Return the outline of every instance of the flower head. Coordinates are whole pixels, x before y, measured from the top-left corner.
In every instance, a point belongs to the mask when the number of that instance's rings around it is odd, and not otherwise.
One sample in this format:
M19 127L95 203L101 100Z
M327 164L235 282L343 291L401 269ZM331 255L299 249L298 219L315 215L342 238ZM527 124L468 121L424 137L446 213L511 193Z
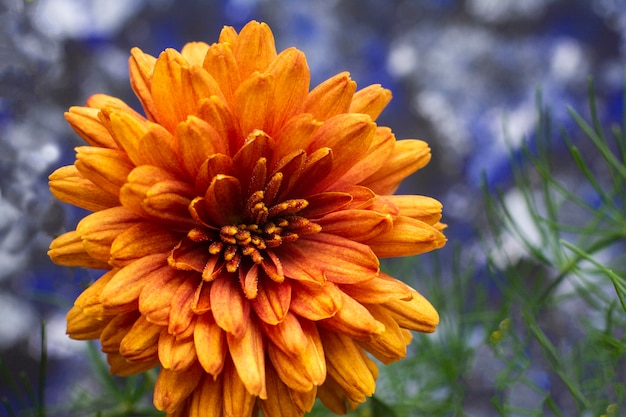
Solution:
M418 140L397 141L389 128L376 125L375 120L392 96L377 84L358 90L347 73L341 73L309 90L309 71L304 54L293 47L277 54L269 26L251 21L239 32L225 26L217 44L189 43L180 52L168 49L155 58L134 47L130 61L131 84L145 111L146 118L115 97L93 95L84 107L71 107L65 118L90 146L77 147L76 163L59 169L50 176L50 188L58 199L91 211L73 230L53 240L49 254L59 264L109 270L80 295L68 315L67 332L74 339L99 339L113 374L131 375L160 365L153 404L170 415L209 415L249 416L259 407L265 416L302 416L318 397L330 410L342 414L374 393L377 367L370 355L386 364L403 358L413 330L432 333L439 320L436 311L418 292L379 270L379 258L418 254L443 246L440 202L428 197L391 195L403 179L429 162L429 146Z

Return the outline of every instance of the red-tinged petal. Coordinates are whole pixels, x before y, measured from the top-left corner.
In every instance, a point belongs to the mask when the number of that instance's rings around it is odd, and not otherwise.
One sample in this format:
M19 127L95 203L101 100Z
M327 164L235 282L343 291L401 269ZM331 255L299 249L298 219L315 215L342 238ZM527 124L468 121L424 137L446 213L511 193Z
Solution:
M315 87L309 94L304 106L304 112L312 114L316 120L324 121L338 114L347 113L349 109L356 87L356 83L350 79L349 73L342 72L327 80Z
M356 162L333 186L339 188L359 183L377 172L387 161L394 147L395 142L395 137L389 128L378 126L376 130L366 155Z
M174 293L171 302L169 318L168 332L175 336L178 336L188 331L193 322L195 315L191 307L193 303L196 291L201 282L195 274L186 279L178 288Z
M269 133L274 123L274 90L275 82L272 76L268 74L254 73L248 79L244 80L235 92L234 103L234 113L239 122L243 135L247 136L255 130L261 130Z
M223 273L214 280L211 289L210 300L212 312L216 322L224 331L233 335L237 338L242 337L248 324L250 313L250 308L249 301L244 298L239 286L236 285L232 276L228 273Z
M280 53L274 61L269 66L268 71L273 77L275 81L274 104L274 128L269 132L271 136L288 120L293 116L300 113L308 94L309 89L310 75L305 55L300 51L294 48L289 48Z
M69 204L94 212L119 205L119 200L117 196L104 191L98 186L86 178L78 171L74 165L59 168L49 176L49 186L52 193L56 198Z
M204 370L215 377L222 371L227 351L226 346L226 334L217 324L211 314L203 314L197 318L194 330L194 342L199 362Z
M202 381L194 391L192 395L189 407L189 417L203 417L222 416L222 406L223 402L222 393L222 378L215 379L205 376ZM212 416L207 416L207 410L211 410Z
M133 90L139 99L146 114L151 121L156 120L156 109L151 91L151 79L156 61L156 57L143 53L139 48L135 47L131 49L131 56L129 59L129 63L131 86Z
M306 282L321 286L326 282L326 277L320 265L313 260L309 259L308 255L305 251L294 244L279 247L280 251L276 251L282 263L285 276L294 280Z
M394 221L394 225L391 230L376 237L367 243L378 257L382 258L386 257L409 256L427 252L441 247L445 245L446 239L444 235L437 229L422 221L403 216Z
M261 266L263 270L271 280L277 283L283 283L285 278L283 267L279 257L271 250L266 251L267 258L261 262Z
M87 252L80 236L77 232L71 231L59 236L51 242L48 255L54 263L66 266L79 266L87 268L100 269L110 269L111 265L101 260L94 258Z
M327 147L318 149L307 156L304 166L299 175L295 184L290 187L303 195L308 195L317 193L325 190L327 184L332 183L333 169L334 164L333 161L334 155L332 150Z
M244 80L256 71L261 72L266 71L269 65L276 57L276 51L273 34L271 30L267 24L252 21L245 25L239 33L236 44L234 46L234 52L239 68L240 78Z
M342 210L344 208L352 201L352 197L349 193L343 192L322 192L324 193L315 194L307 197L309 205L300 212L301 215L310 219L318 219L325 215L333 212Z
M223 382L223 417L232 417L251 416L256 399L256 396L248 392L245 385L239 376L231 361L226 363L222 376Z
M415 195L391 195L384 197L392 202L399 210L400 215L413 218L424 222L431 225L435 225L441 218L442 204L437 200L431 197Z
M238 179L235 177L224 175L219 175L214 178L205 195L204 206L205 211L201 215L206 217L206 223L218 226L224 226L232 224L238 224L240 221L240 215L242 208L242 187Z
M146 283L140 293L138 307L140 312L145 315L148 321L163 326L167 326L169 322L169 315L171 307L171 301L176 291L188 277L186 273L170 268L163 268L156 274L152 274L146 279Z
M228 143L213 127L203 120L194 116L189 116L186 121L179 124L176 129L175 146L178 150L182 164L189 177L195 180L202 165L210 156L216 153L225 153L228 149Z
M103 126L98 116L100 109L85 107L73 106L64 114L65 118L73 129L88 143L93 146L113 149L117 149L118 146L105 126Z
M258 293L259 275L259 270L258 265L255 264L245 272L245 268L239 268L238 272L239 278L240 283L243 291L247 299L252 300L256 298Z
M393 150L385 163L379 170L369 177L360 183L369 188L376 193L380 195L390 195L394 193L402 180L421 168L427 165L431 158L430 149L426 143L420 140L402 140L396 142Z
M353 96L349 111L355 113L361 113L368 114L375 121L382 111L390 101L392 97L391 91L387 89L382 88L380 84L375 84L366 87L356 92Z
M375 385L375 380L361 353L361 350L349 336L326 331L320 332L327 362L329 376L333 378L344 391L348 398L357 402L364 402L366 398L374 393Z
M321 226L324 233L334 234L358 242L366 242L379 235L391 229L393 225L393 220L392 216L368 210L344 210L331 212L315 222Z
M343 297L341 292L333 282L328 282L321 286L308 284L304 283L294 282L292 292L290 311L309 320L316 321L328 318L334 316L342 306L343 302Z
M172 49L166 49L157 59L151 81L151 91L156 111L156 115L159 123L169 131L173 133L175 131L177 124L185 120L189 114L194 114L197 104L193 102L191 88L191 83L189 74L187 61L176 51Z
M174 248L168 258L168 262L170 266L177 269L201 272L203 271L211 255L208 250L208 245L201 245L188 239L182 239Z
M129 228L119 235L113 242L111 246L111 263L117 266L121 266L150 255L167 253L172 250L182 237L180 234L150 222L141 222ZM165 258L167 256L159 255Z
M271 159L271 152L274 146L272 139L263 132L255 129L246 139L246 142L233 157L233 165L235 169L239 173L238 177L242 183L242 190L248 190L248 185L251 180L250 175L253 168L262 157L266 160ZM253 192L258 190L249 190Z
M103 190L113 195L119 195L120 188L126 181L127 176L134 167L132 163L127 157L125 153L119 150L102 148L87 146L75 148L77 152L75 165L77 170L87 179L95 184Z
M119 351L129 362L153 362L157 357L157 343L161 330L161 326L155 325L147 321L144 316L140 316L135 322L130 330L121 341Z
M394 300L409 300L412 296L412 289L404 283L382 272L379 276L368 281L352 285L344 285L340 286L341 290L352 298L361 303L374 304L378 304Z
M100 296L100 300L107 309L113 309L137 302L140 293L152 274L167 274L168 267L163 254L155 254L142 257L122 268L112 278L103 289Z
M193 365L189 370L180 372L173 371L166 369L161 369L155 385L154 396L154 405L158 410L170 413L177 409L189 396L197 387L203 374L202 368Z
M265 352L262 333L253 320L247 326L245 331L241 337L236 337L231 334L226 334L229 351L238 374L245 387L248 392L262 399L267 399L267 392L265 380Z
M211 283L203 280L197 287L194 294L191 309L196 315L202 315L210 310L210 291Z
M271 280L264 279L258 283L259 291L256 297L251 301L251 305L257 315L263 322L274 325L283 321L288 312L291 301L292 287L290 282L277 283Z
M166 328L162 328L158 342L158 354L160 362L163 368L175 371L183 371L189 369L192 365L196 364L196 352L193 339L177 340L176 336L169 333Z
M216 81L219 85L225 98L226 102L232 105L234 101L234 94L241 81L238 64L232 50L231 45L219 43L215 43L209 47L203 63L203 67Z
M385 329L383 324L374 318L366 308L346 294L343 294L342 306L334 316L320 322L321 325L332 330L336 333L348 336L354 339L366 341L370 339L374 335L381 334Z
M292 154L297 151L308 149L312 139L317 130L322 124L322 122L316 121L310 113L302 113L294 116L282 124L281 128L273 137L276 143L276 151L274 156L276 160L276 164L280 165L279 161L286 156ZM278 171L281 169L275 169Z
M429 333L434 332L439 322L439 316L437 312L429 301L416 291L412 291L412 300L395 300L381 304L401 327L412 330Z
M197 194L204 195L209 187L212 181L216 176L221 175L233 176L235 173L232 158L224 154L217 153L210 156L204 161L200 167L196 178L195 187Z
M123 207L119 206L103 210L89 215L83 218L77 225L76 231L80 236L83 242L84 249L93 257L104 262L109 262L111 255L111 247L114 241L122 232L139 223L142 219Z
M321 268L326 278L332 282L342 284L351 284L366 281L377 276L379 272L379 263L377 258L368 246L334 235L323 233L307 235L289 246L297 246L308 259L300 261L302 265L314 264Z
M332 148L333 154L332 175L326 177L314 188L314 192L326 191L329 186L340 181L341 177L365 157L376 131L376 126L367 115L353 114L339 114L327 120L317 131L312 139L309 150L313 150L324 147Z

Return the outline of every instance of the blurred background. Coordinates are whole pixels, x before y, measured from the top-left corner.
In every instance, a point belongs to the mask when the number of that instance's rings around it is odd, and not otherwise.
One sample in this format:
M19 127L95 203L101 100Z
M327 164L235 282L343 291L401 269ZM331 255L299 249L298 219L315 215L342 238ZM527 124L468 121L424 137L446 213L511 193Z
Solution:
M215 42L223 25L232 25L238 30L251 18L269 23L280 51L292 45L305 52L312 73L312 86L341 71L349 71L360 88L376 82L393 91L394 98L378 121L392 128L398 138L420 138L429 142L434 156L430 165L408 180L401 191L433 196L443 202L449 245L441 251L441 258L452 257L453 242L476 254L472 258L479 285L484 259L477 231L485 221L481 187L484 174L488 188L509 190L512 184L508 146L516 149L524 140L533 145L537 120L537 91L551 110L552 121L568 130L573 125L566 106L587 112L587 77L594 76L600 117L606 122L621 120L626 40L626 1L620 0L89 0L0 0L0 358L9 375L23 374L35 381L41 352L40 324L46 322L48 367L47 403L60 405L80 383L87 391L90 384L86 343L70 341L65 335L65 313L79 292L97 276L97 272L56 267L45 255L52 237L73 228L84 212L54 201L47 188L47 176L57 167L71 163L80 140L64 121L63 112L72 105L82 105L91 94L104 93L119 97L139 109L129 84L127 58L133 45L154 56L167 47L180 48L189 41ZM474 415L489 415L483 406L490 401L478 394L466 400L467 409L479 410ZM0 395L11 399L12 388L0 378ZM476 365L474 380L494 370ZM557 163L564 149L554 144L553 154ZM546 377L538 370L538 379Z

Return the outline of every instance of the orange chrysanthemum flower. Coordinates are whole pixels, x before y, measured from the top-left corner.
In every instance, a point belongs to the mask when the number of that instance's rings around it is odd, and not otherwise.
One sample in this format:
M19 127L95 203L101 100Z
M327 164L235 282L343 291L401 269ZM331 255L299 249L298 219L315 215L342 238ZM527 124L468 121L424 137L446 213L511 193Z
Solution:
M386 364L403 358L413 330L432 333L438 323L438 313L418 292L379 270L379 258L419 254L445 245L440 202L426 196L391 196L403 178L426 165L431 156L427 144L418 140L396 141L390 129L373 122L391 98L390 92L375 84L358 91L347 73L338 74L309 91L309 70L303 53L293 47L277 54L271 29L263 23L251 22L239 32L225 26L217 44L189 43L179 52L169 49L156 58L133 48L130 63L131 84L147 116L143 117L121 101L105 95L92 96L85 107L71 107L65 118L90 146L77 147L76 163L59 169L50 176L50 188L58 199L91 211L73 230L53 240L49 254L57 264L109 270L79 296L67 317L67 332L73 339L99 339L113 374L128 375L161 366L154 393L154 406L173 416L252 416L259 408L265 416L300 416L310 410L317 396L333 412L344 413L374 393L377 367L370 355Z

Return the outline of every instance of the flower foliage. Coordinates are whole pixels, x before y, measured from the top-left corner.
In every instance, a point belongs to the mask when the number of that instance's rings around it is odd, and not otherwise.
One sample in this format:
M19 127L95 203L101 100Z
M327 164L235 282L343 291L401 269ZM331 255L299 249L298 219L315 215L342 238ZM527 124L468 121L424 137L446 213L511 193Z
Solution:
M316 397L337 414L355 407L374 392L378 368L370 355L386 364L403 358L413 330L432 333L438 323L438 313L417 291L379 270L379 258L414 255L438 248L445 244L440 202L426 196L392 195L404 178L429 163L430 149L421 140L396 140L390 129L374 122L391 98L390 92L375 84L359 90L346 72L338 74L310 90L309 70L303 53L292 47L277 54L271 29L263 23L250 22L239 32L225 26L216 44L189 43L179 52L169 48L156 58L134 48L129 59L131 84L146 114L145 118L120 100L106 95L93 95L84 107L72 107L66 114L67 121L90 146L78 146L75 164L57 169L50 177L51 192L60 200L94 212L80 221L75 229L54 239L49 254L57 264L108 270L78 297L67 317L67 333L74 339L99 339L112 373L126 376L160 366L153 404L170 415L250 416L260 409L265 416L300 416L310 410Z

